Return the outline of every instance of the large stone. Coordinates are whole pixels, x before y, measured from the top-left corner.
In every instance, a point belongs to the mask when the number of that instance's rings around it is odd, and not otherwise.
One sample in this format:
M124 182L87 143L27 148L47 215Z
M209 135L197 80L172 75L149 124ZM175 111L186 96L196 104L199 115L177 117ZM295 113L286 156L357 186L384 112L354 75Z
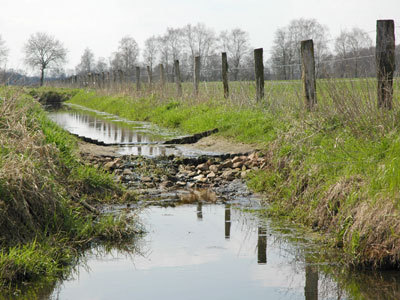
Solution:
M202 163L204 164L199 164L196 168L197 170L206 171L210 168L209 167L207 163Z
M221 177L226 180L231 180L235 178L235 174L236 172L234 170L230 169L228 170L227 170L223 172Z
M107 171L112 171L114 170L116 166L116 162L114 161L109 161L111 162L107 162L104 166L103 168Z
M211 178L211 179L216 177L216 174L214 172L210 172L207 176L207 178Z
M204 182L203 183L207 181L207 178L202 174L201 174L197 176L192 178L195 180L200 182Z
M254 153L251 153L248 157L249 160L253 160L258 159L258 154L256 152L252 152Z
M151 177L146 176L142 176L141 179L142 182L152 182L153 181Z
M210 165L209 170L212 172L217 173L219 170L219 166L217 165Z
M223 169L230 168L234 165L233 164L231 160L228 160L224 161L221 165L221 166Z
M134 173L128 168L126 168L124 169L122 174L125 175L131 175Z
M232 163L234 164L239 162L243 162L242 161L241 157L237 156L236 156L232 159Z
M162 189L166 189L173 186L173 183L170 181L164 181L160 184L160 188Z
M234 163L233 163L232 167L233 169L240 168L243 166L243 162L242 161L238 161Z

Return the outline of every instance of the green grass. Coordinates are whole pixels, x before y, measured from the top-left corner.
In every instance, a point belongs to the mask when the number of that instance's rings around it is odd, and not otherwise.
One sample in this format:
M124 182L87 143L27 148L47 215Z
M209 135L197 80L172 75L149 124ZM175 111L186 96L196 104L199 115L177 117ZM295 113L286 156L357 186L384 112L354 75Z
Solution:
M2 97L0 103L0 138L1 142L0 165L0 289L13 289L24 283L38 280L53 281L69 272L83 250L96 244L108 242L118 244L131 241L137 230L134 226L134 222L124 215L118 217L98 215L88 211L81 203L85 201L91 203L104 203L113 197L122 197L125 193L120 186L113 182L112 175L82 163L77 154L77 140L47 118L46 114L37 102L23 90L3 88L0 92Z

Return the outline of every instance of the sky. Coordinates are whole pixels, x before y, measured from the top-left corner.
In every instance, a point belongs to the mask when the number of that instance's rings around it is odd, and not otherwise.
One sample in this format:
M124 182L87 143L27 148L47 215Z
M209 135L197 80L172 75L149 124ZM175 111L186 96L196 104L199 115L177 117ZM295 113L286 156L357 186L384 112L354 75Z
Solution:
M118 47L119 40L126 35L132 36L143 50L145 38L164 33L167 27L182 27L188 24L203 23L218 33L222 30L228 30L238 27L248 32L250 36L250 44L255 48L263 47L267 52L271 48L275 32L278 28L286 26L291 20L301 18L315 18L320 23L327 26L330 32L330 38L334 39L342 30L358 27L367 31L374 31L377 19L391 19L395 21L396 30L400 32L400 0L273 0L203 0L199 1L187 0L80 0L0 0L0 33L10 51L7 68L30 70L24 65L22 48L31 34L39 31L51 34L61 41L68 50L66 69L73 69L79 62L84 49L88 47L94 52L95 56L108 58ZM370 38L375 39L373 32Z

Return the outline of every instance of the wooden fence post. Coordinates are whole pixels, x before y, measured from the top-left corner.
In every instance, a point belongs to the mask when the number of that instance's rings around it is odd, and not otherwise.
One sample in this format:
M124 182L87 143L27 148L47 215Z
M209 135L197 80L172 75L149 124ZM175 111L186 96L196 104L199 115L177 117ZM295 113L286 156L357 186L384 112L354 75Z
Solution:
M393 79L395 68L395 45L394 24L394 20L378 20L377 23L376 50L376 62L378 86L378 108L392 109L393 103Z
M306 40L301 42L301 48L302 70L302 78L304 95L305 99L305 103L308 110L310 110L317 104L316 89L315 68L314 51L313 40Z
M164 88L165 84L165 77L164 68L163 64L161 64L159 65L160 75L160 79L162 88Z
M151 71L150 66L148 66L146 67L147 71L147 73L148 83L151 90L152 82L152 69Z
M228 65L227 56L226 52L222 52L222 77L224 93L224 98L229 98L229 93L228 76Z
M193 78L194 82L194 93L197 97L199 90L200 72L200 56L196 56L194 60L194 74Z
M178 98L182 96L182 90L181 77L179 65L179 60L175 60L174 62L175 78L177 89Z
M263 48L254 49L255 74L256 88L256 100L259 101L264 98L264 75L263 54Z
M140 71L140 67L138 65L136 68L136 87L137 91L140 91L141 87Z

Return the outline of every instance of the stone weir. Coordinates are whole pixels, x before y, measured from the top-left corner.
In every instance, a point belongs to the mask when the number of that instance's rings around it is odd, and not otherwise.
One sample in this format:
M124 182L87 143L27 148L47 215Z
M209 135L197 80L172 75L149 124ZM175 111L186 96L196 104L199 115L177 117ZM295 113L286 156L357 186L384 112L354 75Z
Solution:
M268 167L268 159L257 152L247 153L224 154L215 156L181 157L173 155L150 158L141 156L128 155L117 157L110 155L89 155L85 157L86 162L114 174L115 181L122 183L127 189L136 192L141 199L153 204L158 199L163 199L164 203L169 201L166 195L171 194L171 203L178 199L176 195L185 193L198 194L205 191L214 193L211 201L249 198L254 195L246 188L245 179L252 170L261 170ZM198 198L204 198L203 194Z

